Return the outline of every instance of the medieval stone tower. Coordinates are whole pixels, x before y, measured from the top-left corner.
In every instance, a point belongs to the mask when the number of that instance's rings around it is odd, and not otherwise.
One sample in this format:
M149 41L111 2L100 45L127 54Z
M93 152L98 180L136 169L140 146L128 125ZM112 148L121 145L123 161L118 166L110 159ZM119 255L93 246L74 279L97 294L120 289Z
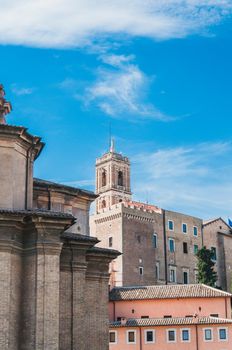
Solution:
M101 157L96 159L96 194L100 196L98 198L96 201L96 213L100 212L105 209L109 209L113 205L121 202L130 201L132 196L130 185L130 163L128 158L124 156L119 153L115 152L114 142L112 138L110 150Z

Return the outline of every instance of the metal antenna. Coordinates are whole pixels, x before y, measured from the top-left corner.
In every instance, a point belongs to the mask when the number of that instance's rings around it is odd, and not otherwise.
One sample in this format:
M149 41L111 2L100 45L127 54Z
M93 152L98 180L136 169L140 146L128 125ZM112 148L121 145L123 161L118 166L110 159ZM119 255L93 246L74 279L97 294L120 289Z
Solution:
M112 138L111 133L111 122L109 122L109 150L111 147L111 136Z

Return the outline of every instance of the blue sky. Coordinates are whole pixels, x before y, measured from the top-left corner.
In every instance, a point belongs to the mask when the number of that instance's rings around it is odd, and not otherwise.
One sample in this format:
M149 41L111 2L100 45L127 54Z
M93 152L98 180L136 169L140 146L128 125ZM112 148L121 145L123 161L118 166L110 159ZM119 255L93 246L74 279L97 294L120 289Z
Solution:
M10 0L2 3L0 27L0 76L9 100L13 103L13 113L7 118L10 124L27 126L31 133L41 136L46 143L45 149L35 164L35 176L88 189L94 189L94 160L108 149L109 124L116 142L117 151L129 156L132 164L132 188L135 200L148 201L165 208L207 218L218 216L232 217L232 184L231 180L232 166L232 86L232 0L196 0L146 0L142 1L120 0L112 1L48 0L35 3L28 0L20 1Z

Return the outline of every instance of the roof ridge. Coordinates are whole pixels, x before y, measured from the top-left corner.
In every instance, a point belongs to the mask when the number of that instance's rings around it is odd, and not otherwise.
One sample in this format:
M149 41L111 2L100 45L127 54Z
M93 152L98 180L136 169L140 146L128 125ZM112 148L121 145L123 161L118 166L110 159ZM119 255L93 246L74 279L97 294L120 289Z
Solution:
M232 294L230 293L216 288L202 283L201 285L208 288L208 289L219 291L219 292L229 296L232 296Z

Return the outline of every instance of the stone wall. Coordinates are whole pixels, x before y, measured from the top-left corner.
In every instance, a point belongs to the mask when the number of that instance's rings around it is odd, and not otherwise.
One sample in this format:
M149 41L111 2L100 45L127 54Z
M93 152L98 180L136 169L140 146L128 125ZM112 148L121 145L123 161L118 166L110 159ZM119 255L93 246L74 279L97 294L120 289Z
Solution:
M219 219L211 221L203 225L203 244L209 249L216 248L216 252L215 269L218 278L217 282L217 286L221 287L224 290L231 291L231 287L232 255L232 237L231 230L227 224L223 220L219 218Z
M196 267L197 261L194 251L194 245L200 249L202 246L202 220L194 217L170 211L153 210L134 206L127 203L120 203L91 217L91 231L101 242L98 244L102 247L109 247L109 239L112 238L112 247L124 253L114 263L114 267L111 276L111 285L134 285L176 283L184 283L183 278L183 273L187 271L188 277L188 283L196 283L197 271ZM174 268L176 272L176 280L171 282L170 279L170 268ZM175 251L170 253L169 244L170 238L175 240ZM168 222L170 219L173 223L173 230L169 230ZM183 223L187 225L187 233L183 233L182 226ZM197 227L197 236L194 236L193 227ZM183 246L184 242L187 247L187 252L184 253ZM156 235L156 247L154 246L153 235Z
M176 267L176 283L183 283L183 271L189 272L189 283L196 283L197 267L197 259L194 253L194 245L197 245L199 249L202 247L202 220L194 217L170 211L165 211L166 233L167 256L168 274L168 280L170 283L170 277L169 275L170 267ZM169 249L169 238L174 239L175 243L175 250L172 254ZM174 230L169 230L168 223L169 220L173 221L174 226ZM187 224L187 233L183 233L182 224ZM195 226L198 230L198 235L194 237L193 227ZM183 243L187 243L187 253L184 253Z

